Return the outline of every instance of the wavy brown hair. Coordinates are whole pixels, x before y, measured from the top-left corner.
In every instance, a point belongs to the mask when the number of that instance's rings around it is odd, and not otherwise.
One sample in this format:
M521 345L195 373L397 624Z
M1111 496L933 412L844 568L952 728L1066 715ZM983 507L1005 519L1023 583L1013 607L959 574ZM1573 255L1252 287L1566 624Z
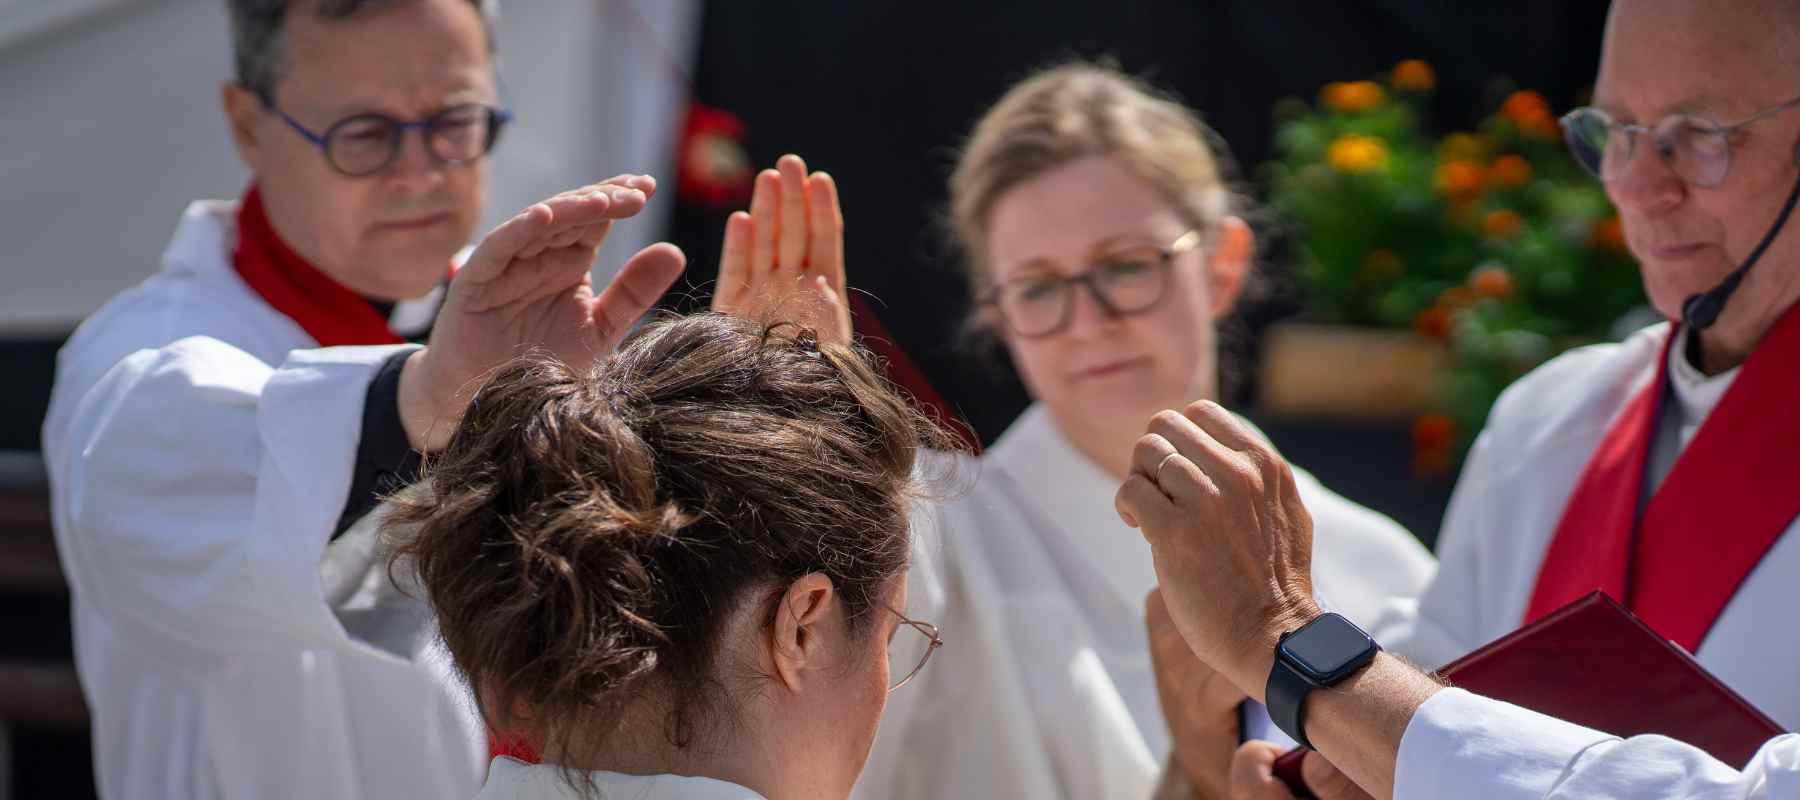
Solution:
M908 564L908 506L915 499L914 466L919 450L947 440L880 376L866 350L818 342L811 332L709 314L650 322L591 373L577 373L550 356L527 355L503 367L477 392L446 449L431 460L418 490L399 499L388 523L396 571L415 568L444 640L494 730L523 733L548 754L598 741L613 731L627 699L666 697L667 736L676 747L688 748L729 696L716 660L722 627L742 604L807 573L826 574L846 605L853 631L867 632L870 611Z

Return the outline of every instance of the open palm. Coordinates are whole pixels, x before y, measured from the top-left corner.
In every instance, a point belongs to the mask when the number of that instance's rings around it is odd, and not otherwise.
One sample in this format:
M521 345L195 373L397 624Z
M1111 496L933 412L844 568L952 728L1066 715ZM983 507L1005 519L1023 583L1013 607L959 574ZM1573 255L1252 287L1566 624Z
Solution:
M842 215L835 181L823 171L809 174L802 158L789 154L778 160L776 170L765 170L757 176L749 213L736 212L728 219L712 310L767 322L793 322L815 330L821 340L845 344L851 340L852 326L846 295Z
M613 222L641 212L656 186L649 176L624 175L564 193L528 207L495 228L478 246L453 281L427 347L412 358L402 379L402 409L415 443L429 449L444 442L480 380L498 365L530 349L546 349L580 371L611 353L635 320L648 310L678 276L685 263L681 250L662 242L636 253L601 292L593 291L590 267Z

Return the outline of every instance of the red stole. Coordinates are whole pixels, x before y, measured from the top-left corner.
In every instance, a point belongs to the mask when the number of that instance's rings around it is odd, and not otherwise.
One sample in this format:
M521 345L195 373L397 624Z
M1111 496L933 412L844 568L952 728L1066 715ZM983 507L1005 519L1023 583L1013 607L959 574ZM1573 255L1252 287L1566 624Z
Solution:
M1639 516L1638 509L1650 446L1656 434L1674 328L1662 349L1655 380L1630 402L1608 430L1575 487L1547 551L1524 620L1529 623L1598 587L1621 601L1661 634L1694 653L1744 580L1800 513L1800 344L1800 302L1789 308L1758 344L1719 403L1707 417Z
M268 221L258 188L253 184L241 201L238 216L238 243L232 259L239 276L268 304L296 323L322 347L397 344L405 341L391 331L387 320L365 299L317 269L281 240Z

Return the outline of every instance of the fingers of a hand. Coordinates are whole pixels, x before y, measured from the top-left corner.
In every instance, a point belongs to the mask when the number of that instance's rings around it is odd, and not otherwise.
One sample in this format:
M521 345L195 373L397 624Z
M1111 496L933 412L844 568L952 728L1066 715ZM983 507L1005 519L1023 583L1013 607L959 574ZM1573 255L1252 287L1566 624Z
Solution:
M1147 535L1153 530L1163 530L1175 510L1173 503L1158 486L1142 475L1134 473L1127 477L1115 496L1115 510L1126 525L1143 530Z
M713 309L719 311L727 311L741 301L741 296L748 288L750 280L750 255L753 220L748 213L740 211L731 214L726 223L717 283L715 287Z
M656 180L649 175L627 173L615 176L603 182L604 183L634 188L643 193L648 198L654 196L657 186Z
M818 319L814 322L818 335L824 340L837 344L849 344L853 336L852 324L849 313L838 291L822 276L814 275L812 279L812 287L820 305Z
M480 241L458 273L457 279L467 284L484 283L497 277L515 257L531 246L550 229L554 214L546 204L540 202L525 209L499 225Z
M1294 796L1273 772L1274 761L1284 752L1280 746L1265 741L1251 741L1242 744L1233 756L1230 771L1231 797L1235 800L1294 800Z
M1244 464L1236 452L1225 447L1181 413L1166 409L1154 415L1148 427L1149 433L1161 436L1173 446L1182 458L1173 458L1156 468L1154 476L1171 496L1182 496L1182 491L1192 488L1215 493L1224 476L1241 473Z
M593 322L598 326L603 346L608 349L615 345L632 323L650 309L675 281L685 267L685 255L671 243L657 243L643 249L626 261L619 272L598 295L593 310Z
M1227 448L1249 454L1260 461L1273 452L1268 443L1245 423L1217 402L1209 400L1201 400L1187 406L1182 414Z
M1304 755L1301 766L1301 774L1307 786L1321 800L1370 800L1371 796L1365 792L1346 775L1340 771L1318 752L1309 752Z
M613 220L603 220L596 223L582 227L578 239L580 245L591 249L596 253L610 231Z
M779 274L798 275L805 267L804 261L807 254L807 214L806 169L804 161L796 155L789 154L780 158L777 163L780 184L779 223L776 270Z
M470 311L486 311L505 306L517 307L572 288L588 280L593 261L591 252L576 248L559 248L546 251L528 260L516 261L500 277L484 286L479 301L470 305Z
M565 229L552 234L548 237L544 245L545 249L552 249L568 247L582 241L595 225L584 225Z
M775 170L764 170L756 176L750 209L750 213L754 221L750 267L754 276L761 278L773 270L776 258L776 244L780 226L778 208L782 194L780 176Z
M816 172L807 180L808 234L807 270L825 277L833 289L842 292L846 284L844 257L844 221L834 180L825 172Z
M1147 434L1139 438L1132 452L1132 472L1144 476L1157 486L1172 502L1192 504L1200 499L1217 493L1216 485L1205 470L1176 445L1176 439L1186 435L1181 426L1192 426L1175 412L1164 410L1153 417Z

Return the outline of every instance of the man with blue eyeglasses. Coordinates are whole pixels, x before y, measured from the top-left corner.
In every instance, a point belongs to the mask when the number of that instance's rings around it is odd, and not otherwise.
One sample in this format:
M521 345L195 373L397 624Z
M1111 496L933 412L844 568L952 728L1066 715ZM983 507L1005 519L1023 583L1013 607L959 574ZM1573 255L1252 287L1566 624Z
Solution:
M314 798L469 797L480 787L489 738L439 649L424 605L390 583L376 533L378 499L416 478L421 454L445 442L480 375L525 348L545 348L579 366L604 356L683 268L680 251L664 243L644 249L598 294L587 273L610 224L642 210L656 184L646 176L622 176L544 200L501 224L458 262L485 202L487 155L509 118L497 91L489 7L475 0L229 0L238 76L223 87L224 114L253 182L238 202L196 202L185 212L154 276L116 298L84 323L62 351L44 439L59 552L73 591L77 662L90 709L99 792L107 798Z
M1800 4L1792 0L1613 0L1592 104L1562 118L1570 150L1603 184L1618 210L1650 302L1667 320L1615 343L1572 350L1521 379L1500 398L1467 460L1443 525L1437 575L1417 601L1395 607L1367 636L1320 616L1307 588L1278 578L1306 560L1305 511L1281 495L1285 467L1203 407L1166 417L1140 443L1139 475L1119 492L1120 507L1151 538L1170 616L1193 654L1245 695L1269 700L1275 722L1296 739L1315 743L1308 779L1326 800L1364 796L1490 798L1800 798L1800 735L1776 737L1745 763L1724 764L1689 745L1653 735L1622 739L1439 684L1380 648L1434 667L1602 588L1789 732L1800 725L1800 404L1800 237L1788 220L1800 195ZM1257 741L1238 749L1189 738L1243 798L1290 798L1269 770L1280 749ZM1311 673L1276 642L1289 634L1341 671ZM1250 568L1203 567L1200 556L1236 552ZM1629 684L1639 664L1606 664Z

